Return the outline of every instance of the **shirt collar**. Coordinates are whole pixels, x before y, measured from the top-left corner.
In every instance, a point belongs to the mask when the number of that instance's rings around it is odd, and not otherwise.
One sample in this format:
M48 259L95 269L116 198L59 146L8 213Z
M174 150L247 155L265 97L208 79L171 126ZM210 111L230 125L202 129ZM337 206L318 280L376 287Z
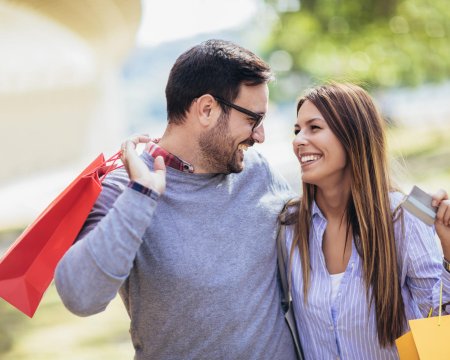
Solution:
M321 217L322 219L326 220L320 209L317 204L315 200L313 200L312 203L312 208L311 210L312 218L316 216L317 215Z
M153 140L147 144L145 150L148 154L154 158L158 156L162 156L166 165L174 169L184 172L193 173L194 171L194 166L187 162L172 154L158 145L158 142L161 140L158 138Z

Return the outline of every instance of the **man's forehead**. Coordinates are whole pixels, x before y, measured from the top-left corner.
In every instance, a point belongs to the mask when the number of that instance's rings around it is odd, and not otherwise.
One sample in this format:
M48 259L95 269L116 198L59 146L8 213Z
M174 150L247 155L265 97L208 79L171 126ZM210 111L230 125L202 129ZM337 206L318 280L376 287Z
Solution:
M246 85L244 84L240 86L240 87L238 95L236 98L236 100L240 99L244 100L251 99L253 103L254 102L258 101L263 102L268 102L269 90L267 84L251 85Z

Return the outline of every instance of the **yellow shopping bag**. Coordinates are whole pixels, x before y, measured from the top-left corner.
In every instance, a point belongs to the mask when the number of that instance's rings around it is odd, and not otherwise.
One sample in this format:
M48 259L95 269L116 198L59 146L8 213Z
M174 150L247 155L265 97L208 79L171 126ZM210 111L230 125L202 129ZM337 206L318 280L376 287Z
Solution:
M401 360L450 360L450 315L441 316L442 300L442 282L441 284L441 291L439 311L439 315L435 317L431 317L409 321L411 331L405 334L396 340L397 349Z
M424 360L446 360L450 359L450 315L442 316L411 320L409 322L411 330L396 340L397 349L401 360L413 360L417 359Z

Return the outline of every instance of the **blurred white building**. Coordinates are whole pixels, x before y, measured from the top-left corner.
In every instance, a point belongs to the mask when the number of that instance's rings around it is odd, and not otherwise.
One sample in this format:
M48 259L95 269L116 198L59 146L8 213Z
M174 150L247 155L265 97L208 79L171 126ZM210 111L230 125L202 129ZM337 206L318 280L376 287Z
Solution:
M0 173L0 230L26 226L93 157L104 151L108 155L112 154L119 146L124 135L125 121L118 80L120 68L129 50L133 47L141 16L141 5L139 0L97 0L93 1L77 0L0 0L0 151L2 158Z

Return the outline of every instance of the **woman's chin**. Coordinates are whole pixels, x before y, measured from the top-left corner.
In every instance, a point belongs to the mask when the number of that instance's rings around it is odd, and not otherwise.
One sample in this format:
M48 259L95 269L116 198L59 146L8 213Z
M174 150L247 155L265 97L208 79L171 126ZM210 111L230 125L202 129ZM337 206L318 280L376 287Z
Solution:
M302 175L301 179L303 183L312 185L316 185L316 182L315 182L313 177L306 175Z

